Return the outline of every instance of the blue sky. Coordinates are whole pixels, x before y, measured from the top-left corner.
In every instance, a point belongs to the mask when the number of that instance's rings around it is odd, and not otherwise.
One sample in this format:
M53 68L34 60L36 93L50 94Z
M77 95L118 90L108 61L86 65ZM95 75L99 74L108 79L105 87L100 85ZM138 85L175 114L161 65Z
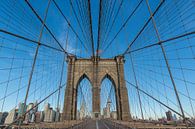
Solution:
M17 38L4 33L0 32L0 85L2 93L0 96L0 105L2 111L8 111L17 105L18 102L23 101L34 55L37 45L31 42ZM161 50L159 46L153 47L131 53L134 63L137 80L140 87L166 104L180 112L176 105L177 103L171 82ZM187 116L194 115L191 106L194 108L194 93L195 79L194 81L195 72L194 68L195 64L194 34L179 39L167 42L163 44L178 91ZM107 42L100 44L100 54L101 58L110 58L123 53L139 32L149 18L150 14L147 8L146 1L143 0L135 12L111 45L105 51L105 48L110 42L128 17L141 0L124 0L116 20L108 35ZM56 2L70 22L73 28L75 29L81 40L86 46L89 53L87 53L78 38L70 28L65 20L59 12L52 1L49 8L46 23L61 45L65 48L66 38L68 32L67 47L67 51L85 58L89 58L92 54L91 45L85 41L84 37L73 12L71 8L69 0L56 0ZM194 32L195 27L193 18L194 6L191 0L178 1L176 0L166 0L154 17L161 40L165 40L191 32ZM28 102L39 100L51 92L59 86L60 78L60 72L62 69L63 53L58 51L41 46L39 52L32 81ZM41 24L23 0L16 1L6 0L0 1L0 29L6 30L37 41L41 30ZM158 42L155 30L151 20L131 47L132 51L145 46ZM141 96L145 109L144 113L146 117L160 117L165 115L166 108L159 110L161 106L146 96L141 93ZM92 25L93 37L96 51L97 46L98 28L99 0L91 0ZM127 83L131 112L135 116L141 116L138 103L138 99L136 94L136 90ZM43 20L48 0L29 0L30 3ZM129 53L125 57L126 61L124 67L126 80L135 84ZM44 29L41 43L60 49L60 47L46 29ZM110 23L115 19L113 19L122 0L116 0L115 7L113 0L101 0L108 5L103 10L114 7L113 14L110 18ZM159 0L149 0L150 8L154 12L161 1ZM47 100L55 108L57 104L57 93ZM106 30L109 30L110 24L108 24L108 29L104 25L101 35L103 39L106 35ZM65 64L62 84L65 84L66 78L67 64ZM60 104L62 108L63 103L64 89L61 92ZM76 13L79 14L75 0L72 5L76 8ZM111 88L109 81L105 81L109 88ZM79 1L83 5L83 0ZM80 22L84 24L80 17ZM108 12L106 16L110 17ZM109 18L104 20L108 22ZM41 105L40 110L44 106ZM5 102L3 107L3 100ZM105 102L101 104L106 105ZM158 93L162 90L161 94Z

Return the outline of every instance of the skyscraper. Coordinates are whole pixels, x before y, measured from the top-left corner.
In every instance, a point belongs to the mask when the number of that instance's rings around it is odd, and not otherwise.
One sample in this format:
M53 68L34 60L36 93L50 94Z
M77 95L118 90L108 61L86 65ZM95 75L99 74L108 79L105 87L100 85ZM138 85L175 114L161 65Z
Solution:
M44 111L45 111L49 110L50 106L50 104L49 103L45 103L44 107Z
M103 110L104 115L103 113L104 117L105 118L110 118L111 116L110 108L111 102L109 98L106 105L106 106Z
M54 122L55 120L55 115L56 115L54 110L52 109L54 108L50 108L49 110L44 111L45 117L44 118L44 122Z
M33 103L29 103L27 107L27 111L29 111L29 112L26 114L26 116L25 116L25 123L29 123L29 122L32 122L32 114L33 114L33 110L32 109L34 105ZM30 110L30 111L29 111Z
M81 120L84 119L85 115L85 105L83 101L82 102L79 115L80 115L80 118Z
M60 121L60 109L58 108L56 108L55 119L56 122Z
M0 125L3 125L7 116L8 116L8 112L0 112Z
M15 118L16 120L17 114L17 110L15 108L11 110L6 118L5 123L5 124L9 124L13 122L14 122Z
M168 121L172 121L173 120L172 113L170 110L166 112L167 120Z
M26 105L23 103L19 103L18 108L18 116L20 116L24 114L25 111L26 113Z

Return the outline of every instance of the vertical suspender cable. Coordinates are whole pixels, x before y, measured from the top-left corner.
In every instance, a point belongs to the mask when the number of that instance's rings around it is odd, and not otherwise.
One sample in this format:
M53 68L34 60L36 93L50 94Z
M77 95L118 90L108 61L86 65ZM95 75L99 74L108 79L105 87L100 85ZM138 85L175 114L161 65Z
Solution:
M142 118L144 121L143 109L140 95L138 88L139 88L136 76L134 66L133 60L131 55L130 53L130 58L132 66L132 67L134 78L136 85L137 89L136 87L137 91L137 93L139 101L140 108L141 112Z

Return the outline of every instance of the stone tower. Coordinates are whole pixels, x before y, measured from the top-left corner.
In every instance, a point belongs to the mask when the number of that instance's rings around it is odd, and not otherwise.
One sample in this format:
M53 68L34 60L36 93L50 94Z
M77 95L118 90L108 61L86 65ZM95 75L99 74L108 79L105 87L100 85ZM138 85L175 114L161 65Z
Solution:
M67 85L65 91L65 96L63 113L62 118L64 120L75 120L76 118L77 102L77 88L82 79L86 77L90 82L92 86L92 106L93 118L99 118L100 116L100 98L101 84L103 80L107 77L113 84L115 89L117 114L118 120L127 120L131 119L129 108L128 97L125 80L124 75L124 57L122 56L118 56L113 59L102 59L95 57L90 58L92 59L78 59L77 60L75 56L69 56L67 61L68 61Z

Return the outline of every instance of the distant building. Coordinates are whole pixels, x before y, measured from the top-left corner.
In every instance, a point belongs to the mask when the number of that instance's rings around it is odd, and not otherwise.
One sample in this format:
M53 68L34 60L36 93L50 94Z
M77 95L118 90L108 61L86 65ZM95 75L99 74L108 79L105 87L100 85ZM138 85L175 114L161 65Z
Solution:
M162 123L166 123L166 118L164 117L160 118L157 120Z
M63 114L64 113L60 113L60 121L63 121L63 116L62 118Z
M35 122L38 123L45 121L44 120L44 112L42 111L38 111L40 112L36 112L35 115Z
M3 125L7 116L8 116L8 112L0 112L0 125Z
M40 114L40 122L43 122L44 120L44 111L41 111Z
M116 111L112 111L110 116L111 116L112 119L117 119L117 112Z
M38 107L32 108L37 104L37 100L35 103L29 103L27 107L27 111L30 111L26 114L25 119L25 123L34 123L35 122L36 114L37 110L38 112Z
M103 110L103 114L104 118L110 118L111 116L110 108L111 102L109 98L106 105L106 106Z
M33 111L32 110L26 114L25 117L25 121L23 122L27 123L31 122L32 116ZM27 107L27 111L28 111L32 108L34 104L33 103L29 103Z
M14 109L11 110L6 118L5 123L5 124L9 124L13 122L15 122L13 121L17 118L18 112L18 110L14 108Z
M26 111L26 105L23 103L19 103L18 108L18 117L23 115Z
M80 118L80 112L81 111L77 110L77 120L81 119Z
M34 109L34 112L37 112L38 111L38 105L37 104L39 103L37 101L35 101L34 106L36 106ZM37 106L36 105L37 105Z
M86 114L85 115L86 110L85 112L85 105L83 101L80 109L79 118L80 120L84 119Z
M44 122L54 122L55 120L55 110L54 112L53 108L49 108L49 110L44 111Z
M44 111L45 111L49 110L50 106L49 102L48 104L47 102L44 106Z
M171 111L167 111L166 113L167 119L167 121L172 121L173 119Z
M107 107L103 108L103 118L106 118L107 114L107 109L105 108Z
M173 120L176 121L177 121L177 118L175 113L173 116Z
M41 112L36 112L35 115L35 122L37 123L41 122Z
M44 107L44 122L53 122L57 120L55 119L59 120L61 118L56 118L56 111L53 110L53 108L51 108L49 103L46 103ZM58 114L59 112L57 113L57 117L60 117L60 114Z
M26 105L25 104L20 102L18 106L18 110L17 114L18 112L17 118L21 117L22 116L23 116L26 111ZM22 123L23 122L21 118L18 122L18 123Z
M34 111L31 115L30 123L34 123L35 121L35 113Z
M56 108L55 117L55 121L58 122L60 121L60 109L58 108Z

